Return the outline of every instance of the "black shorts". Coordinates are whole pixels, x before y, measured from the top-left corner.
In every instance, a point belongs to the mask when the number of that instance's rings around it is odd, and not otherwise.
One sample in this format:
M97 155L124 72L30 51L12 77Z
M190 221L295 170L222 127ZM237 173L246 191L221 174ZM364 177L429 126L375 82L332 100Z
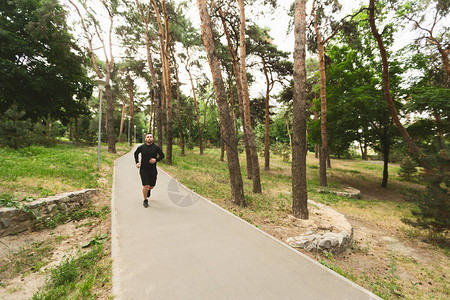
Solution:
M140 173L142 184L143 186L147 185L151 186L155 186L156 184L157 174L157 170L155 169L144 168L140 168Z

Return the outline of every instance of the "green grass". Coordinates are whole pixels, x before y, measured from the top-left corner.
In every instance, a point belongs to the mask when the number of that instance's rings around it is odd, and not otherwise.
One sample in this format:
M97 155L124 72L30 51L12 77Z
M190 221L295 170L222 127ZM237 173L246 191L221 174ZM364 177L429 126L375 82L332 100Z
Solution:
M291 165L272 153L270 171L262 170L263 161L260 157L262 194L252 193L252 181L247 179L245 154L240 155L241 170L247 207L238 207L230 201L230 185L227 163L220 161L220 149L206 149L203 155L199 155L197 148L186 151L186 157L179 157L180 151L178 147L174 147L174 158L172 167L163 162L159 165L188 187L257 227L262 229L269 224L276 228L287 226L285 217L292 213L291 176ZM308 199L329 205L347 216L357 220L361 220L366 227L377 226L384 235L401 237L414 243L422 243L425 236L423 232L418 232L402 222L401 218L412 218L412 211L416 205L403 199L406 189L420 189L420 185L403 182L397 175L398 165L389 164L389 189L384 190L380 188L383 171L383 164L347 159L332 159L333 169L327 169L328 189L340 189L346 186L351 186L357 188L359 184L367 189L379 189L374 198L352 199L329 193L319 193L319 171L318 160L310 153L307 158L307 185ZM393 256L391 252L387 251L370 240L363 243L356 241L348 251L352 254L354 267L348 266L342 256L337 257L318 255L317 260L327 267L387 299L416 299L415 295L422 299L430 299L428 286L418 286L417 280L412 282L399 277L399 273L408 272L407 278L417 278L423 263L413 264L400 255ZM432 280L435 293L431 298L444 299L449 294L447 281L435 275ZM429 266L430 270L445 273L446 267L439 268L439 262ZM429 245L427 249L446 255L446 251ZM378 197L383 193L390 193L385 197ZM437 261L442 261L439 253ZM371 267L366 267L366 262Z
M0 262L0 277L7 277L11 278L18 274L23 274L25 275L31 272L36 272L40 271L42 267L46 265L50 262L51 252L54 248L54 240L41 241L32 243L28 246L20 248L19 250L13 253L8 253L6 260Z
M54 299L95 299L99 296L95 291L96 285L105 283L105 279L108 279L109 267L99 263L105 255L104 249L102 244L95 244L87 253L79 252L77 256L73 257L65 257L60 264L52 269L47 277L46 285L40 291L33 295L33 300ZM97 280L103 277L103 280Z
M0 206L15 207L26 210L26 202L35 199L49 196L64 192L88 188L96 188L100 192L96 200L107 199L111 192L113 173L113 166L115 159L129 151L130 147L124 143L116 144L117 154L108 153L106 144L101 146L101 168L97 171L97 147L61 143L51 147L31 146L16 150L5 148L0 148ZM100 299L110 298L111 276L111 261L109 257L109 244L103 244L107 238L104 234L91 240L88 244L74 246L78 248L85 247L88 251L79 251L77 257L66 257L58 267L43 271L43 267L51 262L53 252L68 239L74 239L69 236L53 236L51 231L45 241L35 243L7 254L0 263L0 278L15 278L19 276L25 277L31 272L40 272L43 276L47 274L47 285L32 297L35 299ZM108 219L110 212L109 204L103 206L96 203L91 204L70 212L61 211L54 217L50 219L37 219L41 223L34 229L53 228L69 220L84 221L75 223L76 227L86 226L91 230L103 232L102 221ZM0 280L0 285L8 290L13 295L16 291L16 287L9 285L6 281Z
M54 195L58 193L88 188L100 188L99 179L104 175L109 182L112 178L112 172L111 167L117 156L107 152L107 146L102 144L101 151L101 168L100 173L97 169L97 148L66 143L59 143L51 147L37 146L32 146L21 148L16 150L9 148L0 148L0 195L14 195L15 200L21 200L25 198L35 199ZM116 144L116 150L122 153L130 150L126 144Z
M21 178L58 178L64 181L69 181L74 185L79 187L94 188L97 186L96 180L98 176L96 174L95 166L92 162L96 161L96 154L87 152L85 148L76 146L69 144L58 144L53 147L33 146L18 149L0 148L0 180L6 182L15 181Z

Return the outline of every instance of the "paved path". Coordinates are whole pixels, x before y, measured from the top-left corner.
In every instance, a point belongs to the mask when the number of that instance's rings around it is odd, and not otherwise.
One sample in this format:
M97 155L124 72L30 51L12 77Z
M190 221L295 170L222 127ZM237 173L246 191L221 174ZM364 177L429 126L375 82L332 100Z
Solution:
M114 177L112 207L113 292L115 299L249 299L378 299L375 295L335 273L207 200L188 190L159 168L158 180L149 202L149 209L142 206L142 195L139 175L131 152L116 160Z

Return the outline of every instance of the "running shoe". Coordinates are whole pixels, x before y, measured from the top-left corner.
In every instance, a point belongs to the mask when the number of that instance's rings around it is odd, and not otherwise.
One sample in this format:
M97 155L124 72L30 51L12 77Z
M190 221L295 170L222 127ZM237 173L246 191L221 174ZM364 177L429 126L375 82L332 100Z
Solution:
M148 201L146 198L143 202L143 206L147 208L148 206Z
M149 198L151 194L151 189L149 189L147 194L147 198Z

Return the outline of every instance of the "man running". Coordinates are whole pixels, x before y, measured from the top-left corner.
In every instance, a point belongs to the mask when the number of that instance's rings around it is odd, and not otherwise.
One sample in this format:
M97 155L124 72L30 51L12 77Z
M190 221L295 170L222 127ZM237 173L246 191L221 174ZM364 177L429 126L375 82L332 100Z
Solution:
M143 188L142 190L144 199L143 203L144 207L148 207L148 199L151 194L151 190L156 185L157 173L156 163L164 158L165 156L160 147L154 143L154 139L152 133L147 133L145 137L145 143L139 146L134 153L135 163L136 161L136 167L140 169L140 174ZM139 152L141 155L141 163L138 158Z

